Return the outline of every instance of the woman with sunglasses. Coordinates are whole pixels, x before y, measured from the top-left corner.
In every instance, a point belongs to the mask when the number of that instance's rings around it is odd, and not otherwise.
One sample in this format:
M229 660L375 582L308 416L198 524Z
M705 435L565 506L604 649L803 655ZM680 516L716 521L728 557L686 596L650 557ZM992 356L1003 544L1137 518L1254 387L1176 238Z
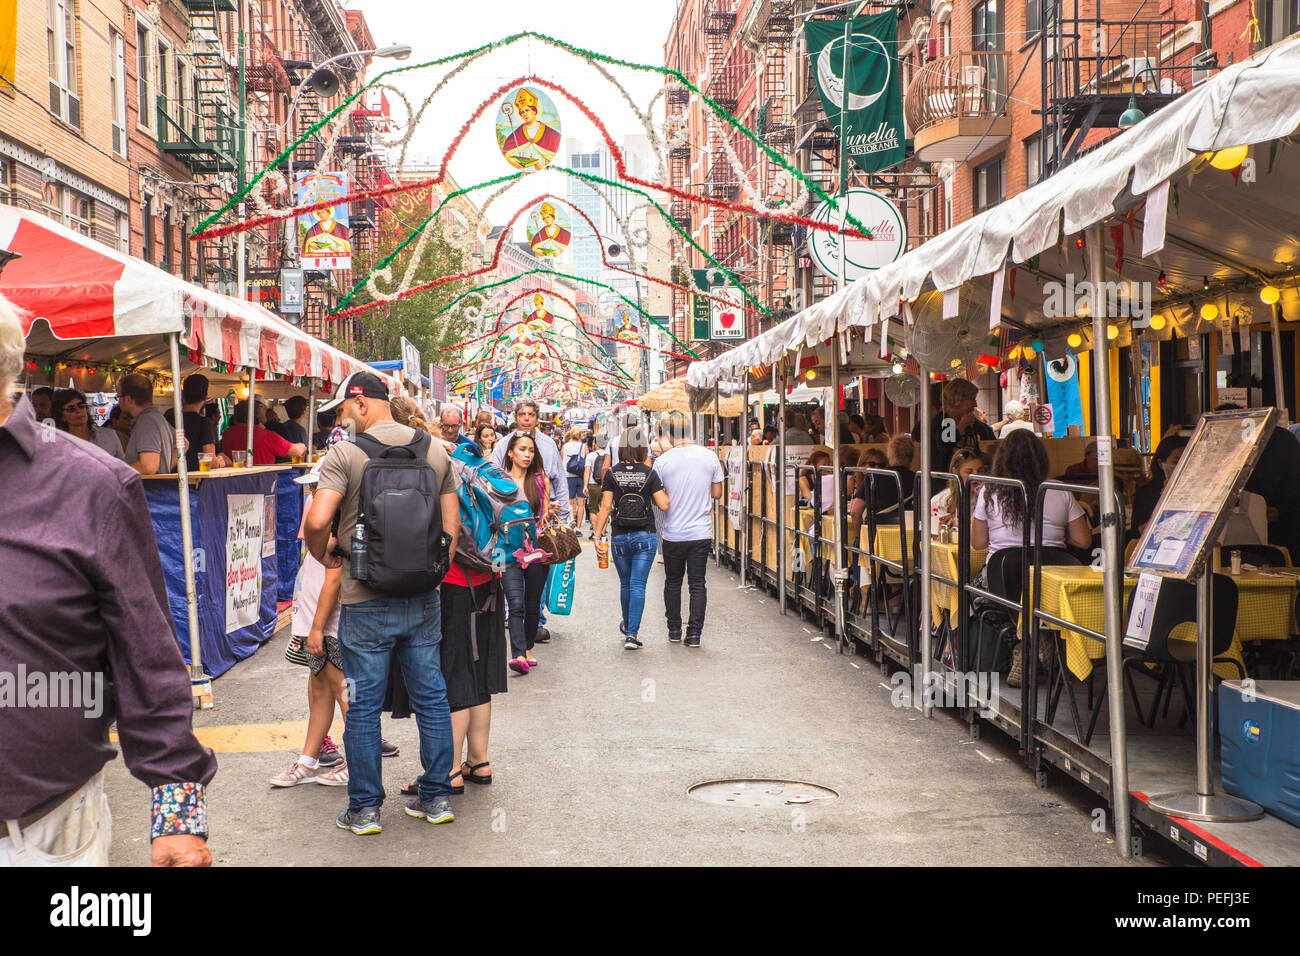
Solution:
M74 389L61 389L55 392L51 408L51 415L58 428L95 445L119 460L125 461L124 447L116 430L100 427L91 422L86 394Z

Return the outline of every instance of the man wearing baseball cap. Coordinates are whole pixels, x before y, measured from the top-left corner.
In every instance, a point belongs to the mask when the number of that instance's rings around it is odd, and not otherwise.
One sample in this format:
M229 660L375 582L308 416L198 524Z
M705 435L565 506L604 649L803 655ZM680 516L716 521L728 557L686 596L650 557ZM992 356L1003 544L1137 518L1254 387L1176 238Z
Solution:
M438 590L411 596L381 595L343 573L339 640L345 671L354 690L343 740L349 769L348 806L338 819L338 826L359 835L381 832L379 812L385 795L382 783L380 714L391 658L396 651L415 714L420 738L420 759L425 772L419 779L419 795L407 805L406 814L435 823L452 822L449 779L453 763L450 715L440 663L441 614ZM332 446L321 463L317 489L306 520L305 537L312 555L329 569L342 566L343 542L351 542L357 523L362 475L370 457L355 442L345 441ZM415 431L392 420L387 386L378 376L360 371L346 378L322 411L335 409L340 425L389 445L408 445L417 437ZM454 555L460 522L456 479L442 442L429 441L426 459L436 475L443 532L451 537L449 553ZM336 513L339 519L337 538L330 532Z

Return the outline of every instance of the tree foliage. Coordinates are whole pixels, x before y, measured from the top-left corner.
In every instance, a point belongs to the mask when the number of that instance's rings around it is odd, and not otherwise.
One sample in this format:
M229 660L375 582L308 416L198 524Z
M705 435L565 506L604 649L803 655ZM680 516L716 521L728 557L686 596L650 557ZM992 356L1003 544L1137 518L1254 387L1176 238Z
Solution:
M471 286L468 279L447 283L398 301L384 304L355 317L353 350L362 361L401 359L400 339L404 337L412 342L419 351L426 371L430 362L449 368L459 362L461 350L446 353L442 350L472 335L472 321L459 306L434 317L445 306ZM422 252L409 283L414 286L464 271L467 258L465 251L448 238L440 224L435 223L434 229ZM381 215L373 254L357 261L358 276L364 274L406 237L410 229L419 223L385 213ZM403 281L418 240L400 252L391 264L392 280L377 279L380 290L390 291ZM364 287L353 301L359 305L376 300Z

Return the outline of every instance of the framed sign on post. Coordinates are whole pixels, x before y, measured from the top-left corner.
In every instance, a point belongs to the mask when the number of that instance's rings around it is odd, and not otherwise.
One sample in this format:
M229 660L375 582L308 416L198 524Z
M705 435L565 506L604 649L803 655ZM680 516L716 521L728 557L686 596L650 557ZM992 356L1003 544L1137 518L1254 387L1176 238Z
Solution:
M421 357L419 351L414 344L404 337L400 337L401 364L401 376L404 382L414 389L418 390L422 384L421 365Z
M1197 579L1229 515L1230 506L1239 496L1277 421L1277 409L1263 408L1203 415L1160 499L1127 567L1131 573L1152 572L1183 580Z
M743 290L736 286L715 286L710 289L710 294L716 298L709 301L710 311L710 338L714 340L743 340L746 336L746 327Z

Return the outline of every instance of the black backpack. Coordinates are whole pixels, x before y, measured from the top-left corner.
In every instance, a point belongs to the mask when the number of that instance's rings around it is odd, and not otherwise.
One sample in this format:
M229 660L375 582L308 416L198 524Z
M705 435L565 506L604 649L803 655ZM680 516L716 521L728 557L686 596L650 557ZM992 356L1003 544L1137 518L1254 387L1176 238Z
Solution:
M370 457L362 472L357 523L365 529L367 571L362 583L380 593L397 596L413 596L428 593L439 586L448 568L450 538L443 533L439 485L437 475L426 459L432 436L418 429L408 445L388 445L365 433L358 435L355 443Z
M597 484L601 484L603 480L605 449L597 449L598 453L596 458L593 462L592 469L591 482Z
M646 522L650 517L650 513L648 503L643 493L645 486L649 479L649 474L643 474L641 488L636 491L620 491L616 493L612 514L613 519L621 523L633 524Z

